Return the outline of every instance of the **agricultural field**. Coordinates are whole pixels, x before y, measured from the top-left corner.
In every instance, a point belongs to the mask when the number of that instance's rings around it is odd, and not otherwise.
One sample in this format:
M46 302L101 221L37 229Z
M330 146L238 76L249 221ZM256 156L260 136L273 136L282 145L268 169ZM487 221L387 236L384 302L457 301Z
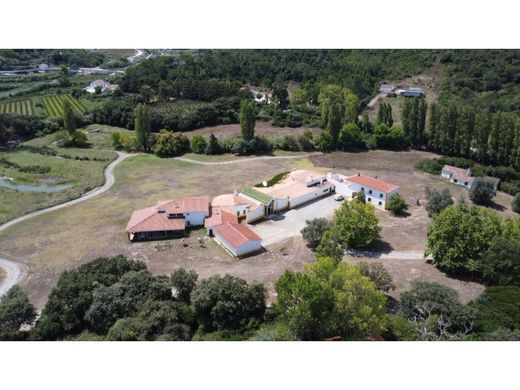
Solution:
M70 103L73 109L81 114L85 113L86 109L84 105L76 99L71 96L66 94L60 95L43 96L42 101L43 105L48 115L52 117L55 117L63 115L63 110L64 102L67 101Z
M9 113L19 114L24 115L34 115L35 110L34 110L32 102L30 99L25 99L23 100L12 101L6 102L0 102L0 114Z
M209 103L195 101L182 99L177 100L156 102L150 105L151 110L163 114L168 114L177 115L181 116L189 114L196 109L204 107L209 105Z

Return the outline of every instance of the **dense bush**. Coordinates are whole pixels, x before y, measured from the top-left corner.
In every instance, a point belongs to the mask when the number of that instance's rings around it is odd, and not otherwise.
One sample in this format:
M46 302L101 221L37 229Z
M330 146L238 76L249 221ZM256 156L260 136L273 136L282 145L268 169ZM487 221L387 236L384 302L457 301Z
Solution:
M435 189L431 191L428 198L427 203L425 207L427 212L430 217L439 213L446 208L454 204L453 199L450 192L448 188L445 188L441 191L435 190Z
M179 132L174 133L170 131L165 130L161 130L157 138L154 148L154 152L157 156L162 157L173 157L181 155L185 153L189 150L190 144L189 140L186 136Z
M513 198L511 206L513 211L517 213L520 213L520 192L518 192Z
M408 206L406 202L403 197L399 194L392 195L386 204L386 209L390 211L395 215L402 215L408 208Z
M315 218L310 220L306 220L306 226L301 230L302 238L306 241L308 246L314 249L318 246L326 230L330 229L332 225L331 222L324 218Z
M480 178L476 178L471 187L469 191L469 197L474 203L479 204L485 204L489 203L496 194L496 191L494 183L488 180Z
M506 328L512 330L516 330L520 329L520 287L514 286L497 286L493 287L489 287L471 304L478 311L478 316L475 322L475 330L478 332L492 332L502 328Z

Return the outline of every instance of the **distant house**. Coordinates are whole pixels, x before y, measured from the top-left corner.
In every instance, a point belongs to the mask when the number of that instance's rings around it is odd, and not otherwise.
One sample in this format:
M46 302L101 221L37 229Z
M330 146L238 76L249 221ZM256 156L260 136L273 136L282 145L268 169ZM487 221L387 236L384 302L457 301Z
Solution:
M417 87L410 87L406 89L405 89L403 93L401 94L405 97L422 97L424 94L421 88Z
M391 93L395 91L395 86L391 84L388 84L384 83L380 85L379 92L382 93Z
M187 197L189 198L175 199L164 201L159 201L156 206L146 208L134 211L127 225L126 230L130 241L179 237L183 236L187 226L200 226L204 225L205 218L209 216L209 197Z
M464 169L448 165L445 165L442 169L441 173L441 177L448 179L451 183L466 187L466 188L470 189L474 181L472 174L471 168Z
M329 173L328 176L330 182L334 184L334 189L337 194L340 194L346 197L353 197L354 194L364 191L366 203L371 204L378 208L385 209L386 204L390 198L398 193L400 188L399 186L384 180L374 177L358 174L351 176Z
M112 84L106 81L100 79L92 81L86 88L84 88L85 91L92 94L96 92L96 88L100 88L101 93L102 92L111 92L117 90L120 86L116 84Z
M218 225L213 228L213 233L215 237L215 240L228 250L231 254L237 257L241 257L253 253L258 252L262 250L261 239L259 236L246 226L236 223L225 222L225 223Z
M48 71L49 67L49 65L44 63L38 65L38 71L40 72L44 72Z

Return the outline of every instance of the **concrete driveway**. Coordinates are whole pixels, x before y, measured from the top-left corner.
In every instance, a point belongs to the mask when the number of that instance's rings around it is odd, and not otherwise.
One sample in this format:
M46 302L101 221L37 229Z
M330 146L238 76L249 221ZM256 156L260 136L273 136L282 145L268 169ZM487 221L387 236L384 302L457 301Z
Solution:
M262 238L262 245L266 247L291 237L300 235L300 231L306 226L305 220L321 217L326 218L331 218L335 210L341 206L342 202L335 201L333 196L329 196L313 202L306 204L258 223L254 225L249 225L250 228Z

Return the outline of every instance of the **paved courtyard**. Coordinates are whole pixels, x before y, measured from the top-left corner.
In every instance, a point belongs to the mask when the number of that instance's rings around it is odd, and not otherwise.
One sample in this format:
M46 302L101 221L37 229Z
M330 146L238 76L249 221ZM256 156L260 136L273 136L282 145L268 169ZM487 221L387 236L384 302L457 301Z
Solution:
M340 207L342 202L335 201L333 196L328 196L315 201L301 206L252 225L250 225L251 229L262 238L262 245L265 247L286 240L286 239L300 235L300 231L306 226L305 221L311 219L320 217L329 218L333 216L335 210Z

